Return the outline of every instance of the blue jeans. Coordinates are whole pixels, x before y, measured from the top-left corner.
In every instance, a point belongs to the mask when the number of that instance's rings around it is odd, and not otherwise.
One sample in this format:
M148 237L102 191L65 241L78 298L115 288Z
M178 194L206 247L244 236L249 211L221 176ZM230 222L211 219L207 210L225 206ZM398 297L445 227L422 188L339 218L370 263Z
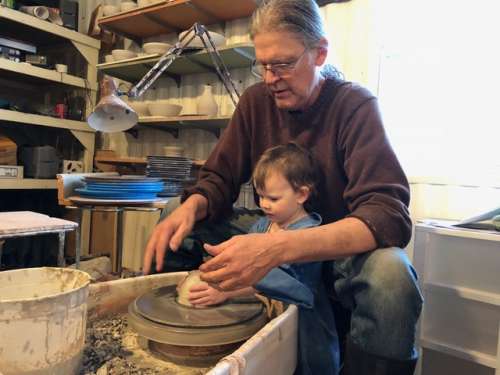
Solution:
M418 286L416 273L403 249L395 248L385 248L330 262L327 268L331 273L326 277L336 300L351 312L350 336L352 341L362 349L370 353L392 359L406 360L417 358L417 352L415 347L416 327L422 308L423 299Z
M415 347L416 325L421 312L423 299L418 286L416 273L403 249L396 248L385 248L338 260L327 262L324 269L326 286L331 293L335 303L341 303L343 307L351 311L350 337L353 342L369 353L392 359L406 360L416 358L417 352ZM175 253L168 251L166 255L164 271L172 271L197 268L203 260L203 243L215 244L226 240L234 235L247 233L251 226L261 216L256 212L238 208L232 217L217 223L199 222L195 227L191 236L185 239L179 251ZM160 220L164 219L180 203L174 199L163 212Z

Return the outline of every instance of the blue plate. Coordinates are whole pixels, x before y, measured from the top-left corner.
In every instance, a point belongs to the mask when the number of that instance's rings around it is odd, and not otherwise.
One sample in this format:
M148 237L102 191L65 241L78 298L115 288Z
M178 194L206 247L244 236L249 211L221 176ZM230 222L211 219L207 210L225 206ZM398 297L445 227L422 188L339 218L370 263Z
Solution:
M137 193L148 192L158 192L164 189L164 183L146 184L134 184L136 185L126 184L113 185L111 184L99 184L87 183L85 188L92 190L103 190L112 191Z
M137 192L139 193L133 192L123 192L112 190L99 190L84 188L78 188L74 190L82 196L86 197L108 199L153 199L157 197L156 193L149 193L147 192L143 193Z

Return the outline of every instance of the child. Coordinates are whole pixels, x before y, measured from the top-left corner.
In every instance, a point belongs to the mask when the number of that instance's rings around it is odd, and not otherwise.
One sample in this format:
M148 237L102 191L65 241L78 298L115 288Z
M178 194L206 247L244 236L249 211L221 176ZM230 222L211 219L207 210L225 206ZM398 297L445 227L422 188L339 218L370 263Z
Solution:
M310 263L291 264L272 269L264 278L253 287L228 292L220 291L204 283L196 285L190 289L189 301L196 306L207 306L221 303L232 297L260 293L270 298L297 305L299 310L299 340L297 374L338 374L338 341L333 314L322 279L322 262L312 262ZM273 232L283 230L291 230L316 226L321 223L321 217L313 212L308 212L318 176L317 169L311 155L303 148L293 143L270 148L262 155L255 168L252 178L255 189L259 197L259 205L265 215L256 222L250 232Z

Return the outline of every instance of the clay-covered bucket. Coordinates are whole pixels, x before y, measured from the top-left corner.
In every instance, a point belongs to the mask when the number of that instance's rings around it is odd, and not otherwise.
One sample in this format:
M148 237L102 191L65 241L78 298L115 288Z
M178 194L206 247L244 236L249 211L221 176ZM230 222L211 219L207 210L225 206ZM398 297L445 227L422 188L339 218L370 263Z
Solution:
M85 340L88 289L90 278L87 273L73 269L45 267L41 268L31 268L0 272L0 372L4 375L69 375L78 373Z

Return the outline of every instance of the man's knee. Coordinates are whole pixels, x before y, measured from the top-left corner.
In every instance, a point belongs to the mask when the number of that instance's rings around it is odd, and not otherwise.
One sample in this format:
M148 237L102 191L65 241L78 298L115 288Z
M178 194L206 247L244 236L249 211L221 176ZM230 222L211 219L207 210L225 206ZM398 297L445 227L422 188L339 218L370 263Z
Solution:
M414 311L420 311L422 303L422 297L418 286L417 275L403 249L395 248L377 249L369 255L366 259L363 266L364 277L369 280L371 300L376 302L380 307L385 306L385 310L390 309L395 305L400 306L397 310L404 306Z

